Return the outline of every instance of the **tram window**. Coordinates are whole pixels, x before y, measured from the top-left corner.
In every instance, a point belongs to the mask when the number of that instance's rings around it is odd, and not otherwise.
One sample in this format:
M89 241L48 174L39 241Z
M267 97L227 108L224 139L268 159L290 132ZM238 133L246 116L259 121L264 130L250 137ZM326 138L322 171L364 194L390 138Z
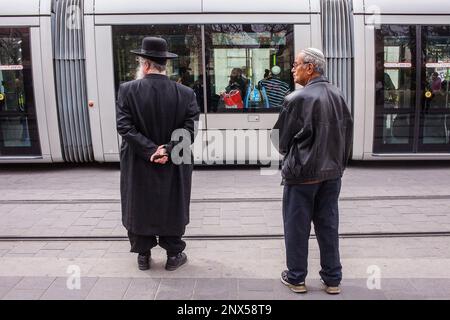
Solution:
M422 133L424 145L448 145L450 142L450 108L449 93L450 71L450 26L422 26L422 44L425 54L425 78L422 82L425 92Z
M416 62L416 27L404 25L383 25L375 31L375 48L376 52L375 69L375 100L376 108L374 140L374 152L383 151L408 152L412 150L413 136L412 128L414 120L413 116L416 102Z
M141 26L113 26L113 37L114 57L115 79L116 91L120 83L136 79L136 71L138 66L135 55L131 54L130 51L141 47L141 43L144 37L149 36L156 36L164 38L168 43L168 50L178 55L177 59L169 59L167 65L167 75L173 80L193 88L196 94L198 104L202 112L204 111L203 86L201 43L201 27L198 25L145 25Z
M383 25L381 29L377 30L377 35L376 78L376 103L378 108L394 109L401 108L409 108L414 107L415 101L415 83L414 78L415 71L413 57L413 50L415 50L415 31L414 27L395 25Z
M28 28L0 28L0 155L40 155L40 145L38 136L34 104L31 65L30 35Z
M382 138L384 144L410 144L410 130L411 118L409 114L385 114L383 117L383 140Z
M294 58L293 41L293 25L265 25L221 24L205 26L205 38L208 112L218 113L225 112L278 112L285 97L289 92L295 90L290 70Z
M450 71L450 26L427 26L422 29L423 38L422 36L423 42L422 46L425 48L426 59L425 70L426 68L425 83L425 92L430 92L426 97L426 110L429 108L450 108L449 93Z

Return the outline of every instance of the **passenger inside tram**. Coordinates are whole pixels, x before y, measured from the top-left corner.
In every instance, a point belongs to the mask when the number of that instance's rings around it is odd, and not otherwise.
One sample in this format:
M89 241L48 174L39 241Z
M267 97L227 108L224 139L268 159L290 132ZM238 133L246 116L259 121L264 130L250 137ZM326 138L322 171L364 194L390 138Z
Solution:
M391 77L387 71L383 66L381 58L377 58L376 69L377 73L382 71L383 75L383 82L377 81L375 85L376 93L377 105L385 105L386 108L388 104L389 105L394 108L396 108L397 102L397 95L396 88L391 78Z
M436 85L434 88L432 86L433 94L426 102L424 112L425 112L424 123L424 143L434 144L432 143L445 144L449 143L449 120L447 115L431 113L430 108L446 108L448 105L448 81L439 81L439 89L438 91L436 76L437 72L434 72L432 76Z
M243 97L245 96L247 90L248 80L243 73L243 70L240 68L233 68L230 75L230 79L228 85L224 90L228 93L233 90L239 90L242 98Z
M290 92L290 88L288 84L280 79L281 68L278 66L273 66L270 73L269 73L268 77L263 79L258 82L258 86L262 91L263 87L267 96L270 107L281 107L285 96Z
M220 93L221 98L224 102L225 108L229 108L242 109L244 106L244 99L246 95L247 91L248 83L248 79L244 76L241 68L234 67L231 71L228 84L225 89L225 90Z
M431 81L430 86L432 90L433 93L439 92L441 89L441 87L442 81L437 72L433 72L431 77Z
M448 106L449 100L449 91L448 82L445 80L441 82L440 81L439 90L435 91L433 91L433 95L430 102L430 107L433 108L446 108L450 106Z
M192 88L192 87L194 83L193 77L190 73L189 71L192 71L192 69L188 67L182 66L180 67L179 68L179 73L177 82Z

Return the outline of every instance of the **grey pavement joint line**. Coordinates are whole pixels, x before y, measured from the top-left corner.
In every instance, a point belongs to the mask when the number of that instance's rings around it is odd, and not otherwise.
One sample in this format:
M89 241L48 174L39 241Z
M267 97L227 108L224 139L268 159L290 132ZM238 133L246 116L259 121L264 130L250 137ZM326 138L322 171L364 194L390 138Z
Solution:
M133 283L133 278L128 284L127 288L126 289L123 294L122 299L123 301L124 297L126 297L128 292L130 288Z
M158 286L156 290L155 289L155 294L153 300L156 300L156 296L157 297L161 287L162 279L160 279L159 283L158 281Z

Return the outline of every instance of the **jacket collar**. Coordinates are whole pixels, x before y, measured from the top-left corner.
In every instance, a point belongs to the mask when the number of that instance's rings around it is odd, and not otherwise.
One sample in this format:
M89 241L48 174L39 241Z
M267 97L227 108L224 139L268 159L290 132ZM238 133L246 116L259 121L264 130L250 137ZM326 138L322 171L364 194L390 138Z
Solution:
M159 79L163 80L166 79L167 81L168 77L167 75L151 73L149 74L147 74L143 77L146 78L155 79Z
M321 75L322 76L319 76L311 80L307 83L305 87L311 85L315 83L322 82L329 82L327 78L325 76Z

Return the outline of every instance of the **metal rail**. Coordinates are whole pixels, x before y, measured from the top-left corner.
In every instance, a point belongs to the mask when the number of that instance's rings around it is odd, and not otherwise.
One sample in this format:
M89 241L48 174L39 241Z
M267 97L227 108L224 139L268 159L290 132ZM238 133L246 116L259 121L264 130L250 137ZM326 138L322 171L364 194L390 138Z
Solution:
M56 236L52 237L28 236L30 237L16 236L0 236L0 242L23 241L47 242L48 241L128 241L127 236L70 236L60 237ZM338 236L343 239L356 239L379 238L397 238L401 237L410 238L437 237L450 237L450 231L440 231L436 232L399 232L385 233L381 232L361 233L342 233ZM283 234L269 234L265 235L261 234L254 234L252 235L188 235L183 237L184 239L191 240L272 240L283 239ZM310 238L315 240L315 235L311 235Z
M91 203L95 204L116 203L120 203L120 199L18 199L14 200L0 200L0 205L3 204L82 204ZM450 200L450 195L408 195L406 196L372 196L350 197L341 197L339 200L343 202L348 201L390 201L413 200ZM280 196L276 198L203 198L191 199L191 203L230 203L263 202L279 202L283 200Z

